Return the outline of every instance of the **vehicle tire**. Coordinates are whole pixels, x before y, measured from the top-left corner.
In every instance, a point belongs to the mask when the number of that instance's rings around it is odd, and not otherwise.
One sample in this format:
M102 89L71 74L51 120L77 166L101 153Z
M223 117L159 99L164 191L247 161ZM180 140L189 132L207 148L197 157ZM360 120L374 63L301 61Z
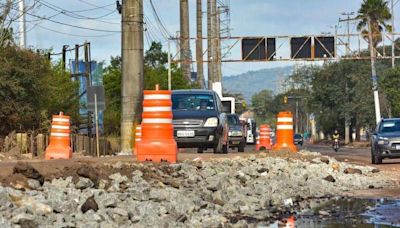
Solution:
M245 150L246 141L242 141L239 145L238 148L238 152L244 152Z
M203 153L204 152L204 148L197 148L197 153Z
M377 148L373 149L371 147L371 160L372 164L382 164L382 159L378 154L377 156L378 151L377 153Z
M222 149L222 153L227 154L229 149L229 147L226 143L225 145L223 145Z
M223 151L223 145L224 147L223 143L223 139L221 136L218 141L218 144L216 145L214 145L213 152L216 153L222 153Z

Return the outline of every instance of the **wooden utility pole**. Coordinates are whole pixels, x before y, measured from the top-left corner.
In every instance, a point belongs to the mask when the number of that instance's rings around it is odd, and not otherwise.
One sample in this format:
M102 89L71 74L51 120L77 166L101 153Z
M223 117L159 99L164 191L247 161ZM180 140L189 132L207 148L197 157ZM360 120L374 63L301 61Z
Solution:
M197 72L197 83L201 86L199 87L204 88L204 82L203 63L203 49L202 30L202 0L197 0L196 14L197 16L197 29L196 48L196 52Z
M142 108L143 86L143 6L143 0L123 0L122 4L122 81L121 95L122 101L121 126L121 153L132 153L132 149L133 131L134 125L138 123L141 117Z
M189 21L189 9L188 0L180 0L180 32L181 54L181 58L183 61L182 65L183 73L184 77L190 82L191 78L191 74L190 65L191 64L190 57L190 48Z
M207 0L207 54L208 62L207 60L208 74L208 89L212 89L212 84L214 80L213 81L214 73L214 65L212 59L213 54L212 41L212 16L211 6L212 0Z

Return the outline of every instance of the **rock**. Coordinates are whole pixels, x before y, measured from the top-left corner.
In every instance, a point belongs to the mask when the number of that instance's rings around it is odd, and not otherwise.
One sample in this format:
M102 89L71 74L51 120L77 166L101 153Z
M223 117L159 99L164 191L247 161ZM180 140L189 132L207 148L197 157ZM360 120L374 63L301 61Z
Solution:
M81 189L81 190L83 189L90 188L94 186L94 184L90 179L86 178L79 177L79 179L78 181L75 185L75 186L77 189Z
M257 172L261 174L262 173L268 172L267 173L270 171L266 168L264 167L262 167L258 169L257 168Z
M319 215L326 216L330 216L330 213L326 211L322 210L319 210L318 213Z
M103 179L102 178L99 182L98 188L101 189L106 189L107 185L108 185L108 181Z
M371 170L372 173L376 173L380 172L380 170L376 168L375 168Z
M323 179L329 182L333 182L332 183L336 181L332 175L329 175L324 178Z
M99 175L97 171L91 166L85 165L84 165L77 169L76 173L81 177L88 178L92 181L95 187L97 187L99 182Z
M11 198L15 205L19 207L24 207L28 209L28 211L29 211L34 214L41 214L39 215L45 214L49 214L53 212L53 208L48 205L38 201L31 197L26 196L18 197L12 196L10 195Z
M81 207L82 214L83 213L84 213L88 211L88 210L92 210L96 212L97 212L99 208L98 209L98 205L94 198L94 196L90 196L92 197L89 197Z
M334 163L333 162L332 167L333 170L338 172L339 170L340 172L340 165L338 163Z
M28 180L27 182L31 190L32 189L36 190L38 189L42 186L41 185L39 181L34 179L28 179Z
M25 162L19 162L14 166L13 170L13 174L21 174L25 176L27 178L38 180L41 185L43 185L44 181L44 176L41 174L34 168L29 164Z
M30 214L28 214L22 213L24 214L19 214L13 217L12 219L12 223L20 225L21 228L23 227L28 228L33 228L38 227L38 225L35 221L35 216Z
M111 175L110 174L109 178L117 183L128 182L128 178L125 176L123 176L119 173L115 173Z
M352 168L346 168L344 171L345 174L362 174L362 171L360 169Z
M7 178L7 181L9 181L9 185L14 188L18 190L22 190L29 189L30 187L28 182L28 178L21 174L14 174Z
M328 163L330 162L328 158L324 157L322 157L321 156L320 161L326 164L330 164Z
M179 217L175 220L178 222L184 223L187 219L187 216L185 215L182 215L178 216Z
M252 162L257 160L256 156L255 155L251 155L249 158L250 162L251 160Z

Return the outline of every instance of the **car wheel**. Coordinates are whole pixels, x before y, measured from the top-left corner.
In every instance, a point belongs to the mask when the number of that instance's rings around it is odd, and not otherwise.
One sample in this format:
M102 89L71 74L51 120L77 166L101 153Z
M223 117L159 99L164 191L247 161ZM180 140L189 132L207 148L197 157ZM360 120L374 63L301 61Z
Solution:
M204 149L202 148L198 148L197 151L197 153L203 153L204 151Z
M223 148L224 144L223 146L223 140L221 136L218 141L218 144L213 146L215 147L213 149L215 154L216 153L222 153Z
M244 152L245 151L245 147L246 141L242 141L239 145L238 148L238 152Z
M378 153L376 146L373 150L371 147L371 160L372 164L382 164L382 159L378 154Z
M222 153L227 154L228 152L229 147L228 144L224 144L226 145L223 145L222 149Z

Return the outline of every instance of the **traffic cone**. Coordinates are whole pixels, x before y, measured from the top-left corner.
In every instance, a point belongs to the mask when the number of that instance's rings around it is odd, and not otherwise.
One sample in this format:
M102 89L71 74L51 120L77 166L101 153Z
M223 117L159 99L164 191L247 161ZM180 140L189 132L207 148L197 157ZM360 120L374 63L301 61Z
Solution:
M174 138L172 119L173 118L172 111L171 91L163 90L159 90L157 85L155 90L145 90L144 95L142 121L142 138L137 144L137 161L148 161L159 162L166 161L172 163L177 163L177 150L178 152L177 144Z
M264 125L260 125L260 129L259 136L257 140L256 150L258 151L261 150L270 150L271 148L271 130L269 126L270 125L262 124Z
M138 142L140 142L141 141L142 133L141 125L137 125L135 128L134 135L135 133L134 140L134 153L137 153L137 148Z
M50 136L50 142L48 146L45 151L45 160L56 159L68 159L72 158L72 150L70 146L70 117L63 115L63 112L60 112L59 115L53 115L52 120L52 124Z
M285 223L285 228L295 228L296 226L296 221L294 216L290 216L287 220L286 225Z
M297 152L297 148L294 144L293 139L294 141L293 122L293 117L291 112L279 112L277 119L276 138L276 142L273 147L273 151L285 150L286 149L292 152Z

